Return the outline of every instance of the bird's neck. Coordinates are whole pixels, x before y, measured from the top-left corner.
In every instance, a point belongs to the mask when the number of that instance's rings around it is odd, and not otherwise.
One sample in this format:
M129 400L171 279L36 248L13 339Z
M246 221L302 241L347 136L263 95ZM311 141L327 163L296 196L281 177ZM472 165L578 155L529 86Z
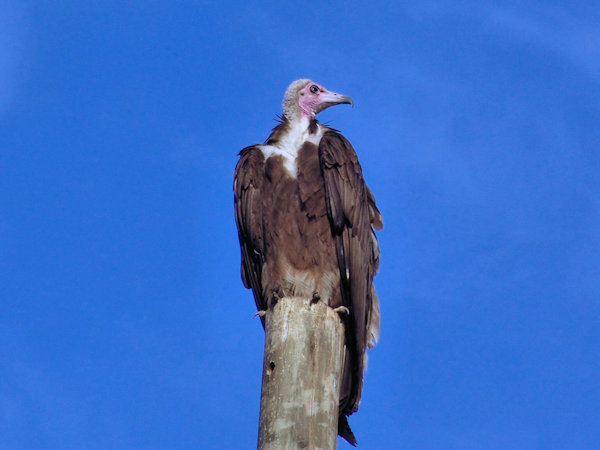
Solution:
M321 131L321 127L315 118L310 118L306 116L298 116L291 120L287 117L287 128L280 140L278 146L281 148L296 149L303 145L304 142L309 141L316 141L320 140Z
M310 116L299 114L291 118L286 118L288 122L289 129L302 130L307 130L310 126L312 122L316 121L315 116Z
M285 115L280 125L276 127L268 139L267 144L261 147L265 160L275 155L283 157L283 164L292 178L296 178L297 174L297 159L299 151L307 141L318 146L326 128L318 124L315 119L301 118L297 120L290 120Z

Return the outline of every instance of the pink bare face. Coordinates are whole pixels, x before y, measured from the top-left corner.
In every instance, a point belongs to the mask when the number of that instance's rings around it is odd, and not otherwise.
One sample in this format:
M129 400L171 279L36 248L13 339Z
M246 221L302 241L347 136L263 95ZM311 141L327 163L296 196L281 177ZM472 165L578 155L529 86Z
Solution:
M350 97L337 93L329 91L324 87L312 82L298 92L298 103L303 116L312 117L327 108L334 105L341 104L354 104Z

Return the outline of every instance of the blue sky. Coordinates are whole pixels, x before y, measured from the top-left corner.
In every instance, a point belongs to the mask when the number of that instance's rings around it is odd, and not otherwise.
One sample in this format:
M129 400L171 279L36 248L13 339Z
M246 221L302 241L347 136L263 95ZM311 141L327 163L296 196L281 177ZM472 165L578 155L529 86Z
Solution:
M263 337L250 294L239 280L239 253L232 209L232 174L240 148L264 140L275 123L285 88L293 80L305 76L355 99L355 107L338 106L320 117L342 131L355 146L386 223L380 236L381 269L376 281L382 308L381 342L371 353L361 410L349 420L363 449L594 448L600 439L600 326L600 13L595 2L374 2L368 3L204 2L26 1L0 0L0 446L4 449L254 448L256 440Z

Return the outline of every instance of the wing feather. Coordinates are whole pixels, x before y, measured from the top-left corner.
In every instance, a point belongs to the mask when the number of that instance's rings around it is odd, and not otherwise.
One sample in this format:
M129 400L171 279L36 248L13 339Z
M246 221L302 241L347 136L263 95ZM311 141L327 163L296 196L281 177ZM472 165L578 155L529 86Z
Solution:
M266 306L261 281L265 250L261 191L264 178L264 156L261 150L255 146L243 148L240 153L240 157L234 173L234 209L241 251L241 276L243 283L246 288L252 289L258 310L264 310Z
M365 183L356 153L351 144L338 132L331 130L324 134L319 146L319 156L325 184L327 209L334 236L342 285L342 295L344 304L350 311L350 317L346 319L346 339L350 360L350 380L345 381L346 386L350 385L349 389L343 389L341 403L341 411L347 415L357 411L362 389L362 379L365 362L365 350L367 345L372 346L379 334L379 306L372 282L378 268L379 250L373 228L381 229L383 223L372 193Z

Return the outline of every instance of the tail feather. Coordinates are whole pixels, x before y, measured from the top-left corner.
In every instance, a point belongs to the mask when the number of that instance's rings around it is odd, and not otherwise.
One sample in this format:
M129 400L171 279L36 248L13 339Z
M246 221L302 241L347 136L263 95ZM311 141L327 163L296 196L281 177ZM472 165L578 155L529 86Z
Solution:
M338 435L344 439L350 444L355 447L359 444L358 443L349 425L347 418L344 414L340 414L338 422Z

